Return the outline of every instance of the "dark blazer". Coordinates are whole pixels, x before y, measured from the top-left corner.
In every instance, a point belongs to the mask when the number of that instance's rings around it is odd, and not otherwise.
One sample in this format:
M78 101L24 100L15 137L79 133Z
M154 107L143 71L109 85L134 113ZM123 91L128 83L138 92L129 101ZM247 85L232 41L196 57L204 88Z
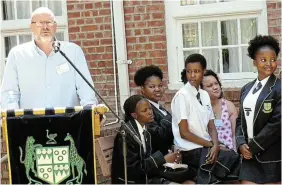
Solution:
M153 152L156 151L160 150L164 156L165 155L166 155L171 147L173 143L172 123L172 117L170 113L169 112L165 110L163 110L167 112L167 114L165 117L162 112L161 112L152 104L151 104L154 116L154 123L151 123L147 125L148 130L150 133L152 137L152 146Z
M260 162L281 162L281 80L272 74L265 85L260 94L257 101L254 114L254 125L253 130L254 134L253 139L249 139L247 133L247 128L246 121L243 109L243 102L245 98L253 86L256 80L249 83L244 86L241 91L240 102L240 110L239 115L237 119L236 130L236 138L237 148L243 144L248 144L252 153L256 158Z
M163 155L160 151L154 152L156 153L151 153L152 150L150 142L151 142L151 137L149 132L145 131L144 137L146 144L146 153L144 153L143 147L136 142L130 134L126 134L127 156L126 160L127 164L128 182L130 184L146 184L146 177L149 180L153 178L157 170L166 162ZM114 144L112 162L112 171L111 176L112 180L112 184L125 184L124 177L124 173L123 150L123 142L122 137L120 133L118 133L115 139ZM137 123L133 120L124 123L135 133L136 133L140 140L141 140L137 125Z

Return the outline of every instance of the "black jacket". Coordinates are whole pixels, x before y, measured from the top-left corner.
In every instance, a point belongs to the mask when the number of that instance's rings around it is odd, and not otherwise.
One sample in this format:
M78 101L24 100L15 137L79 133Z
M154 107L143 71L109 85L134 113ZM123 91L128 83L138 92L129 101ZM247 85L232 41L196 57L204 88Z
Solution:
M153 152L158 150L162 152L163 155L166 155L171 147L173 143L172 123L172 118L171 114L168 111L164 110L168 113L167 114L165 117L152 103L151 105L153 110L154 118L154 123L151 123L147 125L148 130L150 133L152 137L152 148Z
M281 80L276 77L275 75L271 75L266 84L262 90L258 98L255 109L254 116L253 139L248 139L246 122L243 107L243 102L245 98L253 86L256 80L249 83L244 86L241 91L240 102L240 110L239 115L237 119L236 130L236 138L237 148L243 144L248 144L251 151L256 158L260 162L277 162L281 161Z
M154 152L156 153L151 153L151 137L149 132L146 130L144 136L146 144L146 153L144 153L143 146L139 145L129 134L126 135L127 155L127 162L128 184L146 184L146 175L149 180L154 177L158 169L166 162L163 155L160 151ZM112 180L112 184L124 184L124 175L123 150L123 142L122 137L120 133L118 133L115 139L114 144L112 162L112 172L111 176ZM136 133L141 141L140 135L138 131L137 123L133 120L125 123L134 133Z

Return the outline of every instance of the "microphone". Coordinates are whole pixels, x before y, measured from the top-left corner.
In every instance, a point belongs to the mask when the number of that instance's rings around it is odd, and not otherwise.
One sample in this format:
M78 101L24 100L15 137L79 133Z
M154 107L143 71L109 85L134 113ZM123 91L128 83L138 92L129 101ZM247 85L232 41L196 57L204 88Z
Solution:
M52 45L54 49L54 52L57 53L60 49L60 45L61 45L59 41L55 38L55 39Z
M127 126L126 125L124 121L122 119L122 122L121 119L112 109L101 96L92 85L84 76L79 70L73 63L60 48L61 45L59 41L54 36L54 41L52 45L55 53L59 52L70 64L75 70L83 79L95 93L109 109L112 114L118 119L118 123L119 122L121 121L121 125L121 127L125 130L131 135L138 144L142 145L142 143L136 134Z

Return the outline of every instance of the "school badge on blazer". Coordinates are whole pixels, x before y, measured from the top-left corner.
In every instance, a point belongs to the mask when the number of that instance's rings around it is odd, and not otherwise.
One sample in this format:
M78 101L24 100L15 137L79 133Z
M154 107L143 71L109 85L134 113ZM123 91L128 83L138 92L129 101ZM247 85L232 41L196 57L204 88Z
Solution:
M272 108L272 104L268 102L265 102L263 105L263 112L266 113L271 113L273 109Z

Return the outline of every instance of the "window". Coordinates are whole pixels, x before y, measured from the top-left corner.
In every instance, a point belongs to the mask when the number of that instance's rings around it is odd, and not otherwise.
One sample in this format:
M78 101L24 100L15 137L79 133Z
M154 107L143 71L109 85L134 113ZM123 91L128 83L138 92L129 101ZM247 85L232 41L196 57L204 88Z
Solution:
M167 36L168 62L169 76L169 89L179 89L182 85L180 77L180 73L184 66L184 61L191 53L201 53L207 60L207 68L213 70L218 73L223 83L223 87L230 88L242 87L246 83L256 77L256 72L251 60L247 55L247 48L249 40L253 38L258 34L267 34L267 26L266 1L223 0L181 0L179 1L165 1Z
M56 35L59 40L68 40L67 19L67 14L66 3L65 1L43 0L14 0L12 1L10 0L0 1L0 8L1 34L0 38L1 42L1 47L0 70L0 83L1 85L4 70L5 66L6 59L11 48L15 46L32 40L32 37L29 26L31 13L37 8L42 6L46 6L50 8L54 13L56 17L56 21L58 25L57 33Z

